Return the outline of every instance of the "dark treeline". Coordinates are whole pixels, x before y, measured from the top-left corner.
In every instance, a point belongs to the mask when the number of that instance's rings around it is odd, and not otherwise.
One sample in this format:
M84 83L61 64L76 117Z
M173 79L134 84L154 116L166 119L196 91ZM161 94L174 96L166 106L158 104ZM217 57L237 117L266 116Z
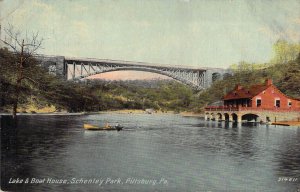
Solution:
M22 68L22 72L26 78L22 81L20 94L18 98L19 107L33 104L41 108L46 106L55 105L58 110L65 109L69 111L81 111L94 103L97 99L94 95L90 95L88 89L81 85L63 81L54 76L49 74L47 70L40 66L37 60L31 58L27 60ZM0 110L2 111L11 112L12 106L16 99L16 87L18 71L16 70L18 63L17 63L19 56L11 53L8 49L4 48L0 50Z
M110 82L100 81L89 81L88 86L94 95L98 95L101 99L102 103L101 105L101 109L144 109L151 108L164 111L168 110L177 111L181 111L194 108L196 109L198 106L195 92L189 87L178 82L171 80L153 80L149 81L133 81L129 82L117 81Z

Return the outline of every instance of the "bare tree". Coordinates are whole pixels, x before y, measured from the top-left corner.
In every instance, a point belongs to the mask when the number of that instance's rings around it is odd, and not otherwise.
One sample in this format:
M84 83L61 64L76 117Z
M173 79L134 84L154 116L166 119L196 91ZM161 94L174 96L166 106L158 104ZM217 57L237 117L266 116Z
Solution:
M13 117L15 118L16 116L20 93L21 91L22 81L26 79L34 83L36 83L34 80L24 73L24 68L25 64L30 63L30 59L36 55L36 51L41 47L43 40L43 38L39 38L39 34L38 33L34 33L30 35L30 38L27 33L26 31L25 37L23 37L20 31L18 31L14 30L13 26L9 24L9 27L6 29L4 29L5 35L5 39L0 39L14 54L16 59L13 61L16 67L15 90L14 100L13 105Z

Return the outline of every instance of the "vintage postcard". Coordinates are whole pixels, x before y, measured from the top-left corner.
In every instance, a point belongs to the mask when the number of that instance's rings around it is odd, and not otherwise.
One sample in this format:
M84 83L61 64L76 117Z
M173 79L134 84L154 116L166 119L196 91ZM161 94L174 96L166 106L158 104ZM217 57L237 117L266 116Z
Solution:
M195 191L241 191L300 192L300 0L114 0L0 0L0 114L1 146L1 191L17 192L22 191L38 192L43 191L138 191L168 191L172 192Z

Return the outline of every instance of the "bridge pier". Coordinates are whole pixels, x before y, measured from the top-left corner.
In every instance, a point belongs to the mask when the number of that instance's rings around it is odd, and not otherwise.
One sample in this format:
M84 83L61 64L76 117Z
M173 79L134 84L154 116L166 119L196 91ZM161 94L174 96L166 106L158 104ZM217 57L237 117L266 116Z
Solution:
M238 114L237 115L237 122L240 123L242 122L242 115Z
M226 115L222 114L221 119L221 121L225 121L225 116Z
M65 57L63 56L51 56L43 55L39 55L36 57L41 63L40 65L47 69L50 74L53 74L60 78L67 80L67 71L65 63Z
M229 122L233 122L233 118L230 114L229 117Z

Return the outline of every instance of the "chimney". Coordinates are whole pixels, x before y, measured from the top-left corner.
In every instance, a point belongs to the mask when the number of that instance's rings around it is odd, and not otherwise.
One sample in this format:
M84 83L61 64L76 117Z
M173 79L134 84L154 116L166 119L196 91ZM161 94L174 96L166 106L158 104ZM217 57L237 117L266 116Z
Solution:
M236 85L235 90L241 90L242 88L242 86L240 85Z
M272 85L272 79L266 79L266 81L265 82L267 86Z

